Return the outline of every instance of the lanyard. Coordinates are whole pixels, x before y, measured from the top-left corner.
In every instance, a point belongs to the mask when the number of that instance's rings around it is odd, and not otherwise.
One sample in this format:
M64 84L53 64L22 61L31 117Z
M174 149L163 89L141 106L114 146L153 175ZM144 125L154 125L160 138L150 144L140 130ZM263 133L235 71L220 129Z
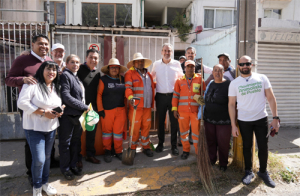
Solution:
M188 81L189 79L187 77L186 81L187 79L187 83L189 90L191 85L193 80L193 79L192 77L190 84Z

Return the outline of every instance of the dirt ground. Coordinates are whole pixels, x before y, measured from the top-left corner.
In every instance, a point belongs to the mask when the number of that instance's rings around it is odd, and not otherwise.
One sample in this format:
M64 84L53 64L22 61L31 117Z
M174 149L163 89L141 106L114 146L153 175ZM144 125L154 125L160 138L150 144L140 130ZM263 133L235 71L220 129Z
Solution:
M294 171L294 182L287 183L278 173L280 172L274 170L270 172L270 174L276 183L276 187L274 188L267 187L260 178L256 174L254 179L250 185L246 186L241 183L241 180L244 174L241 170L229 164L227 171L225 172L220 171L218 164L213 166L213 170L215 175L215 179L214 183L217 191L217 195L247 195L251 196L253 195L258 196L262 195L283 196L293 196L300 195L300 155L278 155L274 154L270 156L276 156L279 160L276 161L282 161L284 167ZM124 194L119 194L117 195L136 196L142 196L165 195L207 195L202 186L201 181L196 181L194 182L185 182L167 186L165 186L158 190L150 191L143 191L134 193ZM196 164L191 165L195 170L197 172Z

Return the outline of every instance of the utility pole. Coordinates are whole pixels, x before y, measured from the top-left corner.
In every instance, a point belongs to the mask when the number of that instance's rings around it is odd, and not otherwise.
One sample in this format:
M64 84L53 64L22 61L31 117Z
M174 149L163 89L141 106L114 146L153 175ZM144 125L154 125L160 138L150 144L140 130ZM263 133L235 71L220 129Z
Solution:
M258 36L258 0L238 0L237 9L238 20L237 29L237 37L237 58L242 57L240 56L246 55L250 56L254 65L254 70L251 71L256 72L257 60ZM233 148L234 152L233 161L238 167L244 169L243 146L241 134L236 138L234 138L234 143ZM252 160L252 168L255 169L255 141L256 139L254 133L253 136ZM239 71L240 70L236 69L236 76L239 76Z

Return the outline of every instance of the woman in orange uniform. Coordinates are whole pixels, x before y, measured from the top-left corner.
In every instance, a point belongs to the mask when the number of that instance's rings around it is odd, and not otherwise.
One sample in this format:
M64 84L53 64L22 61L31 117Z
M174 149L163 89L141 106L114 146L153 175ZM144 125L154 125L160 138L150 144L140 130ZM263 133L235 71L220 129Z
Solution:
M127 68L120 65L118 59L113 58L109 60L109 64L101 68L101 70L105 75L101 77L99 81L97 101L98 112L101 117L102 129L102 137L104 149L105 150L104 161L108 163L112 161L112 141L113 139L115 153L118 159L122 160L122 150L123 134L124 126L126 122L126 115L124 97L125 99L125 92L124 77L119 74L126 72Z

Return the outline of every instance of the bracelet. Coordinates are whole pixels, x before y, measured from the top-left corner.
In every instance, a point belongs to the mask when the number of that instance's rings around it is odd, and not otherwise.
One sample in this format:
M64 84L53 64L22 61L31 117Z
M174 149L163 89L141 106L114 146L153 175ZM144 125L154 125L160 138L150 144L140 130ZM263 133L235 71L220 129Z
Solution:
M45 110L43 108L43 112L42 116L45 116Z
M273 119L277 119L280 120L279 116L274 116Z

